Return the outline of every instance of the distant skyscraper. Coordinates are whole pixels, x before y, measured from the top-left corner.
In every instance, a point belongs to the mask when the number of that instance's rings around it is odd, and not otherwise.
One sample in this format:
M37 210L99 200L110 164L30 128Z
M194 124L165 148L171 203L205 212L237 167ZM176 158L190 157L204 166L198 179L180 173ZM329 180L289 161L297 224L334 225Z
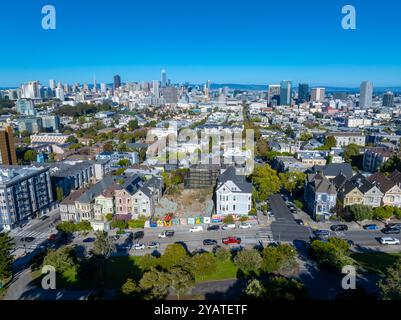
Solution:
M167 74L165 70L162 70L161 73L161 84L162 88L168 87L167 86L167 82L168 84L167 78Z
M383 99L383 107L393 107L394 105L394 94L391 92L386 92L388 93L384 94Z
M163 97L165 101L165 103L170 104L176 104L178 101L178 92L177 88L173 87L168 87L163 89Z
M368 81L363 81L360 87L360 99L359 106L362 108L370 108L372 107L373 89L373 83Z
M153 95L157 98L159 98L159 81L155 80L152 83L152 91Z
M291 105L292 95L292 82L290 81L282 81L280 87L280 105Z
M49 80L49 86L51 90L55 90L56 86L56 84L55 80Z
M280 85L269 85L268 88L268 104L269 104L273 101L271 100L276 100L277 103L276 106L279 102L280 98L280 93L281 89Z
M309 85L307 84L299 84L298 91L298 101L301 103L309 101Z
M26 116L36 116L36 109L35 109L33 100L23 99L18 99L16 103L16 109L19 114Z
M115 90L119 88L120 86L121 88L121 77L119 75L115 75L114 78L114 88Z
M30 99L39 99L40 97L40 83L37 81L31 81L21 86L21 98Z
M94 79L93 90L92 90L95 94L97 91L97 82L95 76Z
M101 83L101 88L100 86L101 90L101 93L105 93L104 94L107 92L107 88L106 83Z
M17 160L14 142L13 130L11 126L4 127L6 128L0 130L0 160L2 165L17 165Z
M322 102L324 100L325 96L325 88L313 88L311 91L311 101L318 102Z

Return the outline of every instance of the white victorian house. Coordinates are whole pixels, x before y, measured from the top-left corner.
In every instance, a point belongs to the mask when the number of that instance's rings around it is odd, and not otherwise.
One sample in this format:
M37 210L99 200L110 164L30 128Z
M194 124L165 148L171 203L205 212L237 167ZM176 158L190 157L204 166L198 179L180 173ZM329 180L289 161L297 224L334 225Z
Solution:
M252 208L252 183L246 181L245 176L237 175L235 167L230 167L220 175L217 182L216 195L216 215L234 215L247 216Z

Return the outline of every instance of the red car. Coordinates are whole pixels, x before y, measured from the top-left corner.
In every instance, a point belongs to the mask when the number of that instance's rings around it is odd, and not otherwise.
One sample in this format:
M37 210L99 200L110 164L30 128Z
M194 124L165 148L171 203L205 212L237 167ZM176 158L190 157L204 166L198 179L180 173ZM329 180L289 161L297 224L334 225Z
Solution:
M222 240L223 244L229 245L230 244L240 244L241 242L241 238L235 237L227 237L229 238L225 238Z
M55 234L51 234L48 238L48 240L53 241L57 240L56 239L56 235Z

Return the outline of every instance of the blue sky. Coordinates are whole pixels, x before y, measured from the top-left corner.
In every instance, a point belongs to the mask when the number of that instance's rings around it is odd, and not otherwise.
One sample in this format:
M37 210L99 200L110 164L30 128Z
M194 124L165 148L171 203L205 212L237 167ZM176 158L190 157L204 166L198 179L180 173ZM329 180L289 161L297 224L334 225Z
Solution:
M399 15L401 2L397 0L206 0L199 1L177 0L3 0L0 15L0 25L2 32L2 41L0 47L0 86L13 86L29 80L37 79L47 84L49 78L66 82L91 82L94 74L99 82L112 82L113 74L120 74L123 81L147 81L160 78L160 69L166 69L173 82L183 82L202 83L209 79L216 83L268 84L285 79L318 85L349 86L358 86L362 80L372 80L376 86L401 86L401 51ZM51 3L57 8L57 30L47 32L41 28L41 7ZM341 7L347 4L355 5L357 12L357 30L342 30L341 25Z

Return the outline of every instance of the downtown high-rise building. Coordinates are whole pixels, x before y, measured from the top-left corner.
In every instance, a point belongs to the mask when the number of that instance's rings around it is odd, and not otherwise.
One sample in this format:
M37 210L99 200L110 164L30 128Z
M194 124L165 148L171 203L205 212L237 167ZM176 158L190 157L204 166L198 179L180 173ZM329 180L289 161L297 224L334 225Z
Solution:
M383 107L393 107L394 105L394 94L392 92L388 92L383 95Z
M285 80L281 82L280 89L280 105L287 105L287 106L291 105L292 97L292 81Z
M313 88L311 91L311 101L318 102L322 102L324 100L325 96L325 88Z
M360 94L359 107L362 108L370 108L372 107L373 93L373 83L369 81L365 81L361 83L360 90Z
M121 77L119 75L115 75L114 78L114 87L113 85L114 90L115 90L121 87Z
M163 88L167 87L168 83L167 76L167 74L165 70L162 70L161 73L161 87Z
M160 95L159 90L159 81L155 80L153 80L152 83L152 91L153 95L157 98L159 98Z
M14 138L13 134L13 130L11 126L8 126L0 130L0 157L1 165L17 165L17 158L16 154Z
M268 104L271 104L274 99L276 101L276 105L279 103L280 97L281 86L279 85L269 85L268 88L268 95L267 93L268 99Z
M106 83L101 83L100 87L101 93L106 94L107 90L107 86Z
M301 103L309 101L309 86L308 84L304 84L300 83L298 87L298 101Z
M21 98L26 99L40 99L40 83L37 81L31 81L29 82L21 85Z

